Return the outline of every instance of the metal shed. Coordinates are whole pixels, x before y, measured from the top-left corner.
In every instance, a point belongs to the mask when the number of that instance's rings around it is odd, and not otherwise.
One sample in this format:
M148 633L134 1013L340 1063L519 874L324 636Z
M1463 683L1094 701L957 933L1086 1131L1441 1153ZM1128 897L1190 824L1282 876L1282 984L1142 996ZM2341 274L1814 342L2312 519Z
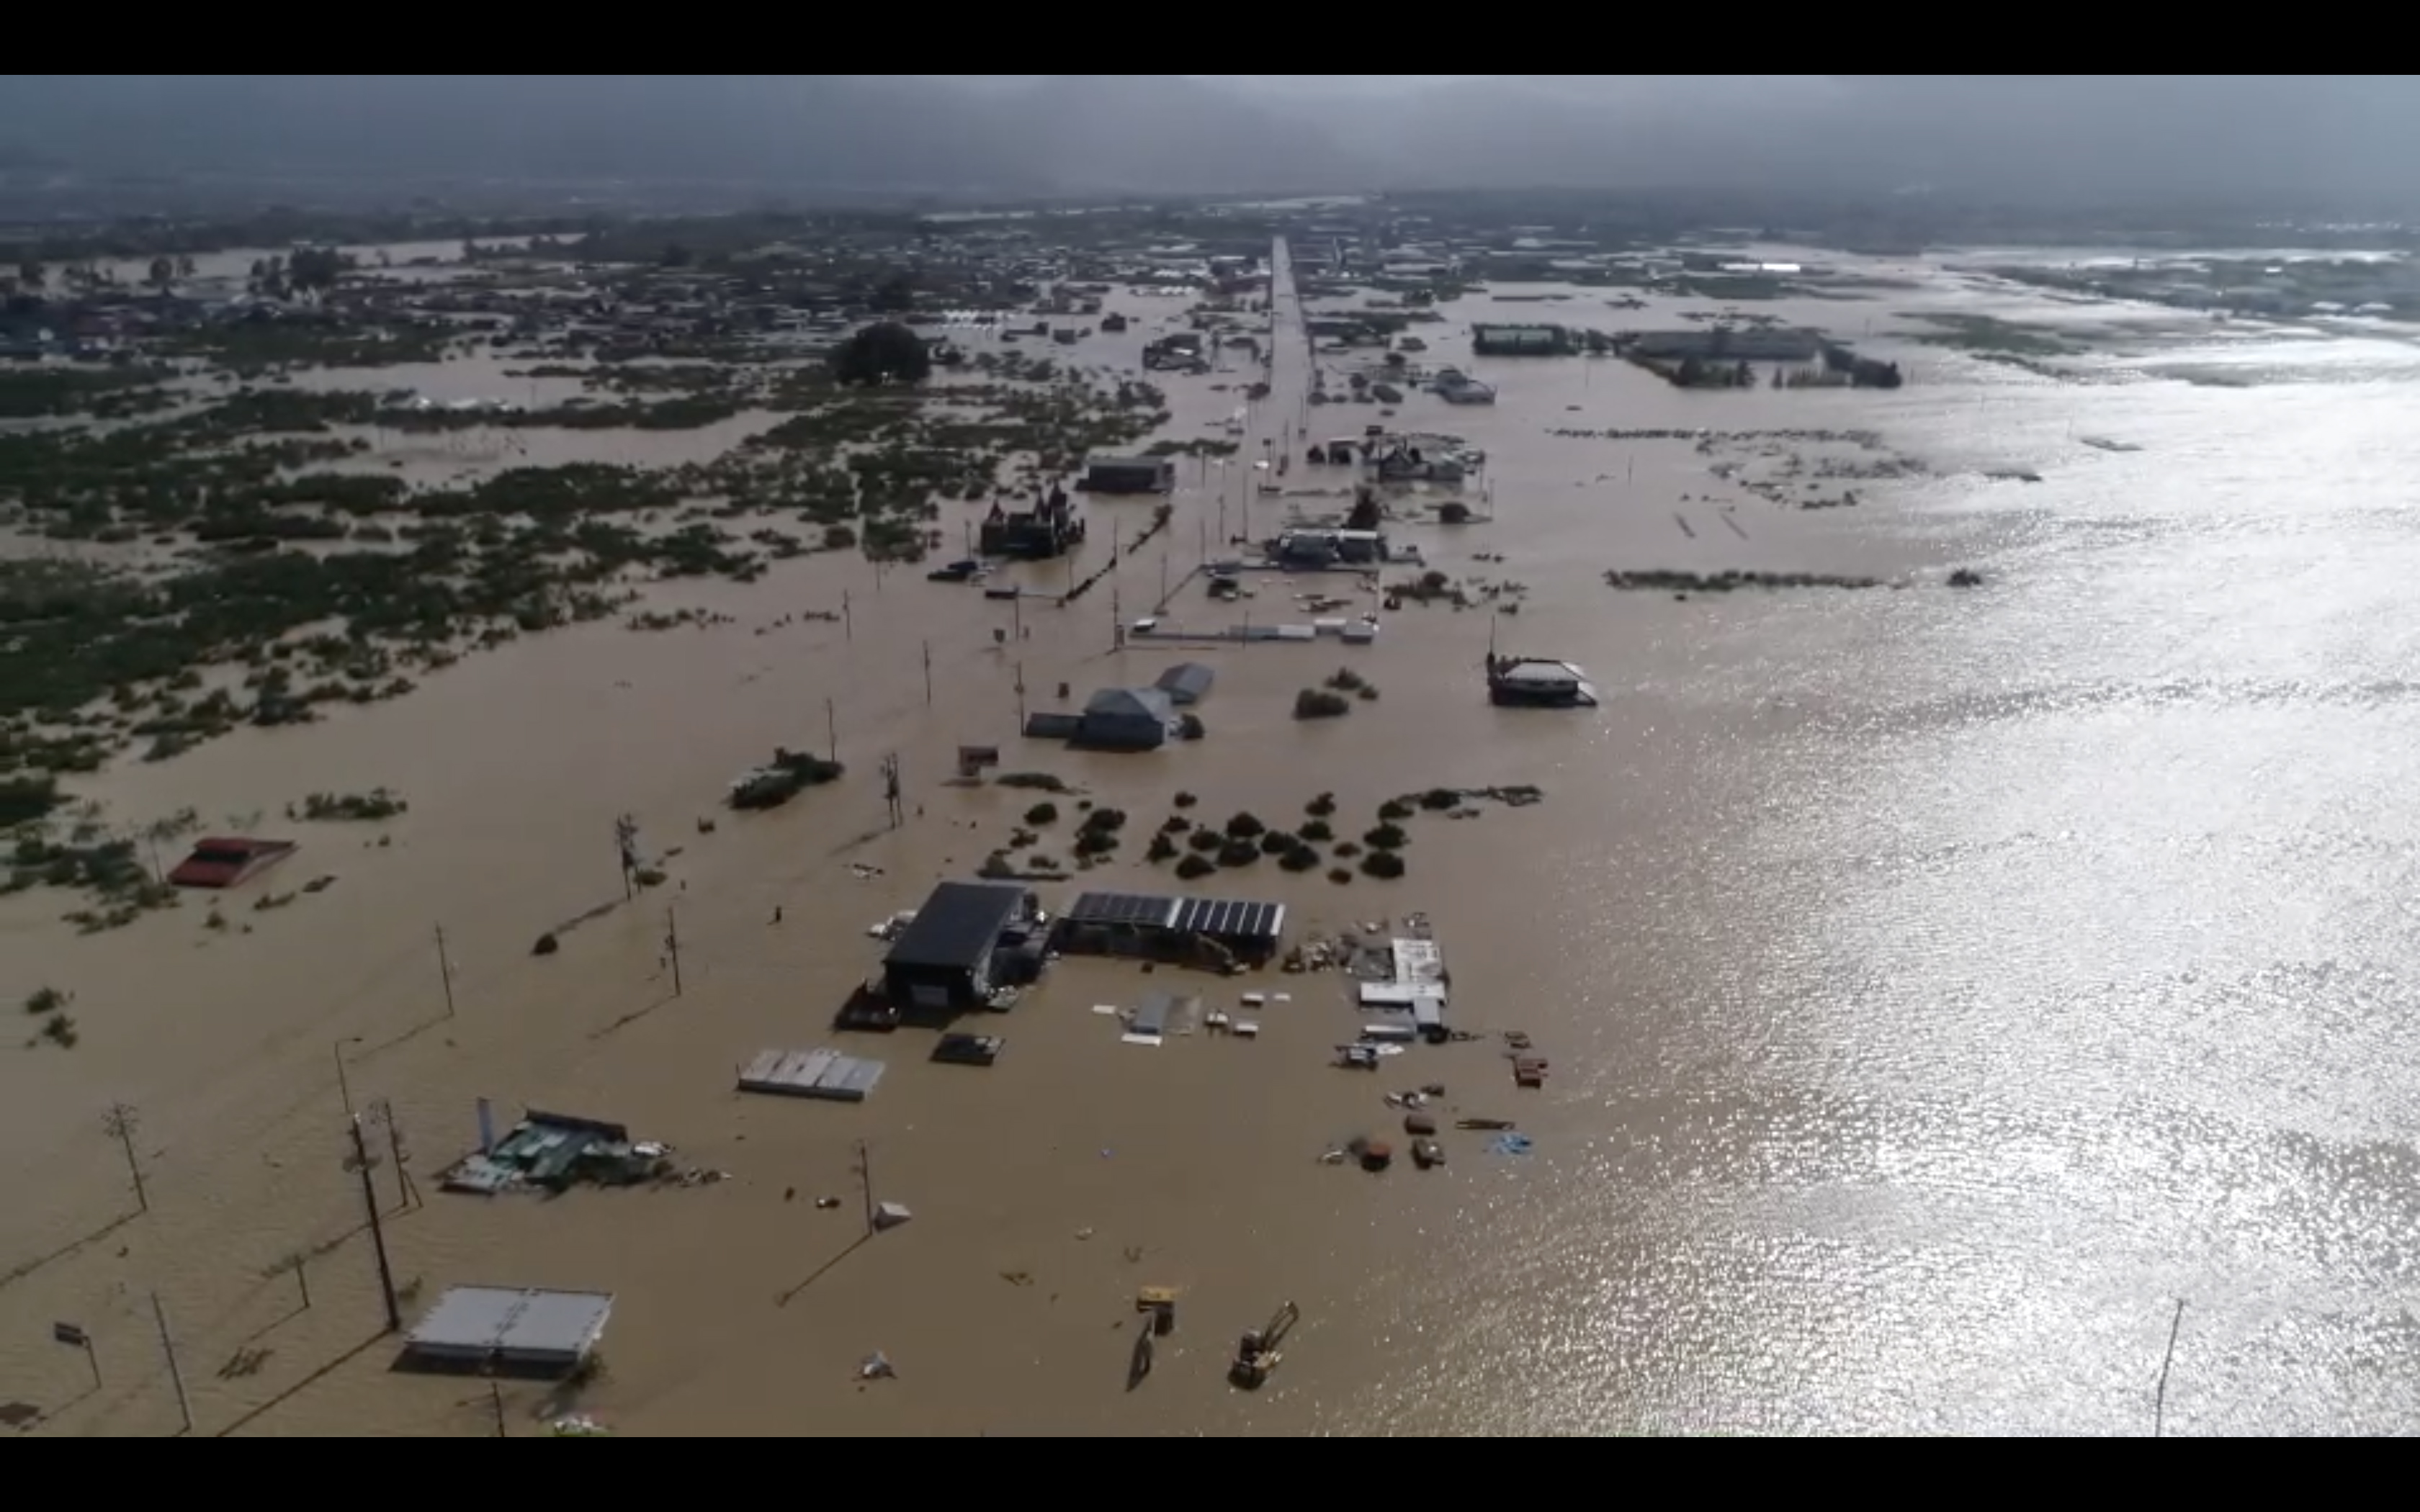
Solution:
M448 1289L406 1338L406 1357L427 1363L493 1364L527 1368L568 1371L580 1365L596 1350L610 1318L614 1298L603 1293L464 1287Z
M1138 750L1157 748L1168 741L1175 722L1172 700L1167 692L1155 688L1106 688L1090 698L1083 712L1077 738L1083 745L1106 748Z
M1170 667L1155 681L1155 687L1178 706L1187 706L1197 702L1209 693L1215 679L1215 670L1199 662L1185 662Z
M738 1072L737 1086L742 1091L847 1103L863 1102L879 1083L887 1068L882 1061L845 1056L829 1049L804 1052L775 1049L761 1052Z
M1166 493L1175 486L1174 463L1165 457L1095 457L1089 460L1084 485L1089 491L1105 494L1137 494Z

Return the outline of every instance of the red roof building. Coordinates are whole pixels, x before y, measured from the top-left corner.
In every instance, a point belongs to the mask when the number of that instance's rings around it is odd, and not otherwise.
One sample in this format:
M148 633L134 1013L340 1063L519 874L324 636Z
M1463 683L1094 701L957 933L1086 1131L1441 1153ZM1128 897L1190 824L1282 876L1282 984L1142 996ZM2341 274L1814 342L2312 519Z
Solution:
M189 857L168 873L167 881L176 887L217 890L237 887L293 854L297 848L294 842L241 838L209 838L197 841Z

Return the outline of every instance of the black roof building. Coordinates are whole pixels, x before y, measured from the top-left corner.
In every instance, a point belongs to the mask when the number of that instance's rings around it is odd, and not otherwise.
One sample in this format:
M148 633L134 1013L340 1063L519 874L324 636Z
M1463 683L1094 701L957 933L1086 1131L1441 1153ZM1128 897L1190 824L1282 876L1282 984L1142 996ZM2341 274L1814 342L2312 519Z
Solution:
M904 1008L967 1010L987 1006L993 989L1001 984L1002 947L1022 942L1037 912L1034 893L1019 883L946 882L937 887L885 956L885 983L893 1003Z

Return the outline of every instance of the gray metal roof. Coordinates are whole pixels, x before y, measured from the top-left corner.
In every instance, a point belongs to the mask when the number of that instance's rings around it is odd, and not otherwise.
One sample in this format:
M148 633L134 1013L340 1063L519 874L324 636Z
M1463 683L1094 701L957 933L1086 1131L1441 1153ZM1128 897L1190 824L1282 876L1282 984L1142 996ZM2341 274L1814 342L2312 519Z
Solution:
M1209 692L1215 679L1215 671L1211 667L1196 662L1187 662L1170 666L1156 681L1156 687L1170 696L1174 702L1182 704L1194 702Z
M1018 884L989 882L946 882L937 887L884 959L889 964L938 968L973 968L1022 908L1030 890Z
M1172 701L1168 693L1156 687L1132 688L1116 687L1099 690L1090 697L1084 710L1084 717L1130 717L1167 721L1173 714Z
M594 1350L608 1321L614 1300L611 1294L465 1287L448 1289L407 1337L411 1351L434 1357L482 1358L495 1356L517 1361L577 1363Z

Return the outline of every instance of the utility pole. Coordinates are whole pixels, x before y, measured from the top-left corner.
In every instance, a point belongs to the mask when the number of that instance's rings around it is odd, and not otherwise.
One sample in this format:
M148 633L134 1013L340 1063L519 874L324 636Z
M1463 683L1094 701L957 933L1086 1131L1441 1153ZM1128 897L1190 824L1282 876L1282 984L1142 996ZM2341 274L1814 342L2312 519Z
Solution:
M876 1212L871 1171L870 1151L867 1142L861 1139L857 1143L861 1189L867 1235L871 1236L876 1232Z
M435 930L435 941L444 998L446 1019L451 1020L456 1016L456 1005L450 964L446 949L444 932L441 923Z
M382 1219L371 1180L372 1160L368 1152L360 1117L350 1118L349 1125L353 1152L348 1163L359 1176L374 1248L386 1317L386 1333L401 1333L401 1319L391 1266L383 1236Z
M399 1205L407 1209L417 1204L417 1193L407 1169L409 1155L399 1123L390 1100L381 1099L373 1106L372 1117L386 1129L391 1160L396 1174Z
M133 1137L140 1125L137 1110L122 1103L111 1107L104 1119L104 1132L120 1142L141 1213L148 1213L147 1192L143 1172L133 1144Z
M932 660L930 643L928 639L922 645L923 669L927 705L931 705L934 700L932 674Z
M173 1337L158 1292L152 1291L149 1299L179 1409L184 1433L191 1434L194 1428L194 1420Z
M333 1044L333 1057L344 1108L348 1117L353 1116L355 1109L349 1091L349 1079L344 1052L346 1044L350 1041L340 1040Z
M683 988L675 907L667 906L667 946L675 998L683 995Z
M1026 688L1021 660L1015 666L1015 690L1017 702L1017 728L1022 733L1026 722L1026 705L1025 702Z
M2164 1398L2178 1337L2185 1309L2185 1302L2180 1298L2175 1311L2155 1394L2154 1438L2164 1437Z
M827 717L828 743L828 758L833 764L838 765L837 746L836 713L833 700L828 697L824 700L824 706Z
M614 826L616 847L625 892L626 903L635 897L633 873L636 869L636 849L638 839L638 828L634 817L625 814L617 817Z
M843 589L843 614L845 640L853 641L853 616L848 590Z

